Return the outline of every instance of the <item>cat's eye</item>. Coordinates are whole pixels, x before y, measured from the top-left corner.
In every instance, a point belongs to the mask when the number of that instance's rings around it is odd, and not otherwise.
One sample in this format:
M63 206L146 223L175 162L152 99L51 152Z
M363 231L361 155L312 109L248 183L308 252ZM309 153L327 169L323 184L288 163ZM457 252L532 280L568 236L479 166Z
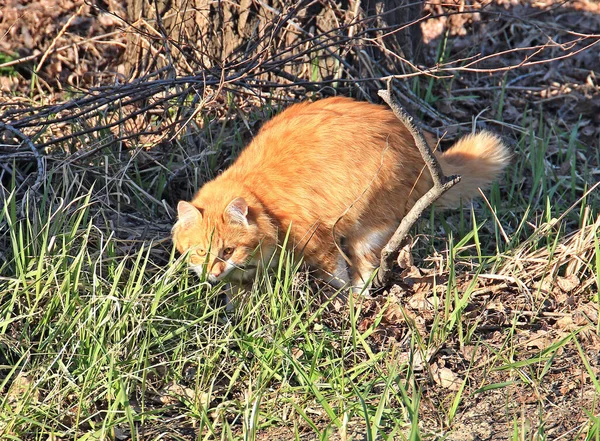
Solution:
M234 250L234 248L230 247L228 247L223 250L223 258L227 259L228 258L233 254Z
M194 252L196 252L196 254L202 257L206 255L206 251L202 249L198 249Z

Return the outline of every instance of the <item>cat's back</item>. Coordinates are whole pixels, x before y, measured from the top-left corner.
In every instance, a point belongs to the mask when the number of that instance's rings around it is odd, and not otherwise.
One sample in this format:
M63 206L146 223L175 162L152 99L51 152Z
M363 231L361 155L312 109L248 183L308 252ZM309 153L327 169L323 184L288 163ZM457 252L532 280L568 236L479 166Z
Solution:
M247 148L243 150L238 162L245 163L264 164L270 161L276 161L280 165L288 161L295 163L309 163L313 161L336 161L370 155L373 149L381 150L382 142L377 142L394 132L402 132L404 128L386 107L345 97L334 97L311 102L304 102L293 105L265 123L259 132Z
M401 184L399 178L414 183L421 167L422 161L407 130L387 107L358 101L348 98L335 97L309 103L305 102L292 106L266 123L249 145L241 153L235 163L211 184L216 190L225 191L237 185L249 189L267 206L280 217L288 216L298 221L298 216L304 216L309 224L317 218L334 219L361 195L360 204L355 204L355 212L359 213L374 200Z
M345 215L338 228L351 228L364 213L377 211L378 201L390 201L393 194L396 198L400 187L410 190L420 172L422 161L407 130L387 107L349 99L336 97L310 103L306 102L294 105L267 122L234 163L223 173L203 187L196 197L199 206L210 205L215 207L215 213L222 213L227 203L240 195L250 195L261 203L284 231L291 222L303 234L316 224L327 231L351 205L352 212Z

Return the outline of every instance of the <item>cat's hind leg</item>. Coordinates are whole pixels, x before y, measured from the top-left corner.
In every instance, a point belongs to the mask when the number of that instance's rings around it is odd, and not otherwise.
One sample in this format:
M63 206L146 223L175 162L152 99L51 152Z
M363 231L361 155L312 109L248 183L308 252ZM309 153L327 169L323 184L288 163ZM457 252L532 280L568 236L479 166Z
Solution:
M369 296L369 284L374 272L379 265L381 250L387 243L395 231L395 225L379 226L366 229L364 228L357 234L348 237L348 248L352 265L350 269L351 273L352 288L353 292Z
M327 255L322 256L317 267L317 276L337 290L345 289L349 286L350 278L348 269L348 265L342 256L337 251L325 254Z

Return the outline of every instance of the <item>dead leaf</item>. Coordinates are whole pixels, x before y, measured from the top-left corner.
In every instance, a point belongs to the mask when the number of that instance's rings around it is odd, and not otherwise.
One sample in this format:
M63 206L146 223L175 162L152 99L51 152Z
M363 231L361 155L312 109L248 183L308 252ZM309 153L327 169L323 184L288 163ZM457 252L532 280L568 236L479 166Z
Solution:
M533 285L534 289L539 290L541 293L546 294L552 293L554 287L554 283L552 277L547 275L544 279L536 281Z
M390 303L383 313L383 321L389 324L397 324L404 323L404 315L401 306L397 303Z
M571 314L568 314L558 320L555 324L555 327L564 331L569 332L574 330L578 328L578 327L574 322L572 317Z
M579 278L576 275L572 274L566 277L556 277L556 283L561 290L566 293L569 293L579 286L580 282Z
M460 389L461 383L461 379L450 369L446 367L439 367L434 363L432 366L432 372L434 381L443 388L455 391Z
M192 389L176 383L172 383L161 390L159 396L159 400L165 404L175 404L182 401L187 400L195 402L205 406L209 404L209 394L204 392L197 393Z
M15 378L10 385L7 393L8 403L14 408L17 413L28 403L32 402L36 403L39 402L39 390L34 389L33 378L30 376L21 372Z
M580 325L589 324L594 324L594 325L598 323L598 305L592 302L588 302L579 306L573 314L574 316L573 318L574 322Z
M400 249L397 259L397 262L400 268L404 269L405 268L411 268L414 266L414 262L412 252L412 240L409 243Z
M555 340L552 335L552 333L546 330L539 330L530 334L530 338L525 342L525 346L529 348L536 348L540 350L544 350L553 344Z

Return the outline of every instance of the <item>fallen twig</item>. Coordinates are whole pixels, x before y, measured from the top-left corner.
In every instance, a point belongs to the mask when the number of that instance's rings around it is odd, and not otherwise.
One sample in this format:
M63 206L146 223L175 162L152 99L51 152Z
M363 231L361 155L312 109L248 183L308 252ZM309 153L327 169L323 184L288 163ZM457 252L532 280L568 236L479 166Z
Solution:
M0 130L5 130L9 131L24 142L29 147L37 161L37 178L31 189L36 192L41 185L43 181L45 172L44 163L42 155L33 143L29 137L19 130L15 128L10 125L0 122Z
M394 259L405 244L410 230L424 211L460 180L460 176L445 176L441 167L419 129L413 123L413 118L405 111L394 97L392 93L391 80L387 83L387 90L379 90L378 94L390 107L398 119L404 124L411 134L431 174L434 186L418 200L402 220L395 233L382 250L380 260L380 267L373 284L379 287L385 286L389 280Z

